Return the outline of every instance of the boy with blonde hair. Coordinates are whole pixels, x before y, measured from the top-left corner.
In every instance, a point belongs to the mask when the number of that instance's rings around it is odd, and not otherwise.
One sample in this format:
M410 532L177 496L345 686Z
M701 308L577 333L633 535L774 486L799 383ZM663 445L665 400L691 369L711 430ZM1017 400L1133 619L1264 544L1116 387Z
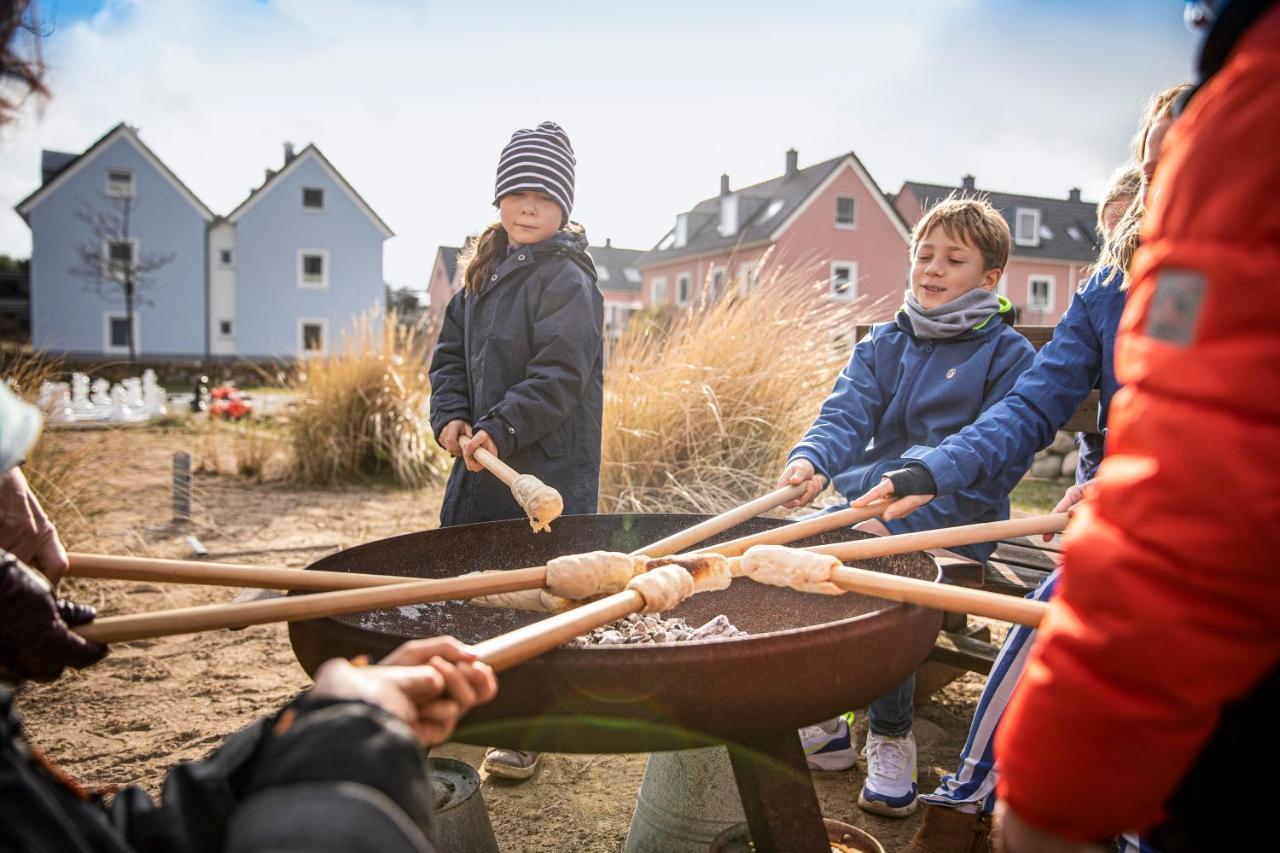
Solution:
M791 453L778 485L803 484L807 489L792 506L808 505L830 482L846 500L860 495L878 483L883 475L926 453L999 401L1033 360L1035 350L1014 328L1010 302L995 293L1009 255L1011 240L1007 223L986 200L952 197L931 208L914 227L910 245L911 269L905 301L892 322L878 325L859 343L812 426ZM870 704L866 780L857 802L864 810L901 818L916 808L916 749L912 734L914 674L898 688ZM1031 463L1028 458L1009 461L998 478L935 501L905 519L866 522L858 528L882 535L1008 518L1008 494ZM852 767L856 759L846 716L801 732L811 768L837 770ZM955 549L977 561L987 560L994 547L989 544Z

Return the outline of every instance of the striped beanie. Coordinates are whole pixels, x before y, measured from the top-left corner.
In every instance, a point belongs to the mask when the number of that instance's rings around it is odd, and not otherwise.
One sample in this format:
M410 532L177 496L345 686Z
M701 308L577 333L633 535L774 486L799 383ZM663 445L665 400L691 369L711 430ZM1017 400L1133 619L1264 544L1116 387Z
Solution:
M557 123L547 121L539 124L535 129L517 129L501 153L497 171L494 201L495 207L503 196L522 190L534 190L544 192L558 203L567 223L572 209L574 196L574 176L576 160L568 136Z

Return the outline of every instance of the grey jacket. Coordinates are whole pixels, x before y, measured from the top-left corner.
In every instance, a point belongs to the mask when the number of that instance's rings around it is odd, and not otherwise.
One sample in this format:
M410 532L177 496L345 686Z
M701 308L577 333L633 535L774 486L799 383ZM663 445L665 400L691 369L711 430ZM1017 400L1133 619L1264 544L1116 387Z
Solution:
M473 297L461 289L449 302L431 364L431 425L436 438L451 420L462 419L492 436L501 459L521 473L532 474L562 493L566 514L585 514L597 511L603 393L603 302L584 236L561 231L546 241L516 250L497 263L481 291ZM441 512L441 526L523 517L523 512L502 483L489 472L471 473L456 459L447 487Z

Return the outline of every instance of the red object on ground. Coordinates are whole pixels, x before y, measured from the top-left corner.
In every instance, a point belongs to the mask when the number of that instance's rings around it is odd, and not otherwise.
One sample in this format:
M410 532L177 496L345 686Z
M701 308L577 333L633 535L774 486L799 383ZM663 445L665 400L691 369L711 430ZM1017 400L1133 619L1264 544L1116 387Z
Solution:
M999 795L1025 821L1064 838L1083 841L1151 827L1162 818L1164 804L1218 723L1222 705L1246 695L1280 660L1280 285L1280 156L1280 7L1275 7L1238 41L1223 68L1197 93L1166 139L1117 346L1117 375L1126 386L1112 407L1107 454L1092 494L1065 536L1063 576L1024 675L998 732ZM1257 731L1260 746L1276 733Z
M210 402L208 412L211 417L219 417L231 420L239 420L253 414L253 404L241 396L239 389L232 384L225 384L210 391Z

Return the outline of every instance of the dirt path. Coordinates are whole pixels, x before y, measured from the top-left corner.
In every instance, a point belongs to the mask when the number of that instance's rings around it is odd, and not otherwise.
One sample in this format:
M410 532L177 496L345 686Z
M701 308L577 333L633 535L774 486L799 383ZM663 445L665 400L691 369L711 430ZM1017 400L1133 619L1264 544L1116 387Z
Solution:
M310 682L295 661L283 625L275 625L120 645L102 664L53 684L28 688L19 701L33 739L61 766L90 787L139 783L155 793L166 769L179 761L202 758L228 734L281 705ZM195 450L191 433L134 430L105 435L67 435L62 441L100 443L102 485L110 497L104 510L91 518L70 544L74 550L180 557L191 555L184 536L193 531L214 556L256 549L350 545L436 525L439 490L410 491L372 487L314 490L252 483L233 476L199 476L195 486L196 523L188 530L169 527L171 454L178 449ZM550 755L532 781L517 786L486 779L483 792L502 851L620 851L625 838L646 761L644 755ZM969 675L917 710L916 737L919 744L920 788L927 791L958 755L982 682ZM69 583L77 598L96 604L104 615L228 601L237 590L217 587L176 586L79 580ZM919 819L891 820L866 816L854 805L863 770L814 774L826 815L868 828L891 852L906 842ZM301 566L333 549L237 555L235 561ZM481 749L452 743L435 752L480 765Z

